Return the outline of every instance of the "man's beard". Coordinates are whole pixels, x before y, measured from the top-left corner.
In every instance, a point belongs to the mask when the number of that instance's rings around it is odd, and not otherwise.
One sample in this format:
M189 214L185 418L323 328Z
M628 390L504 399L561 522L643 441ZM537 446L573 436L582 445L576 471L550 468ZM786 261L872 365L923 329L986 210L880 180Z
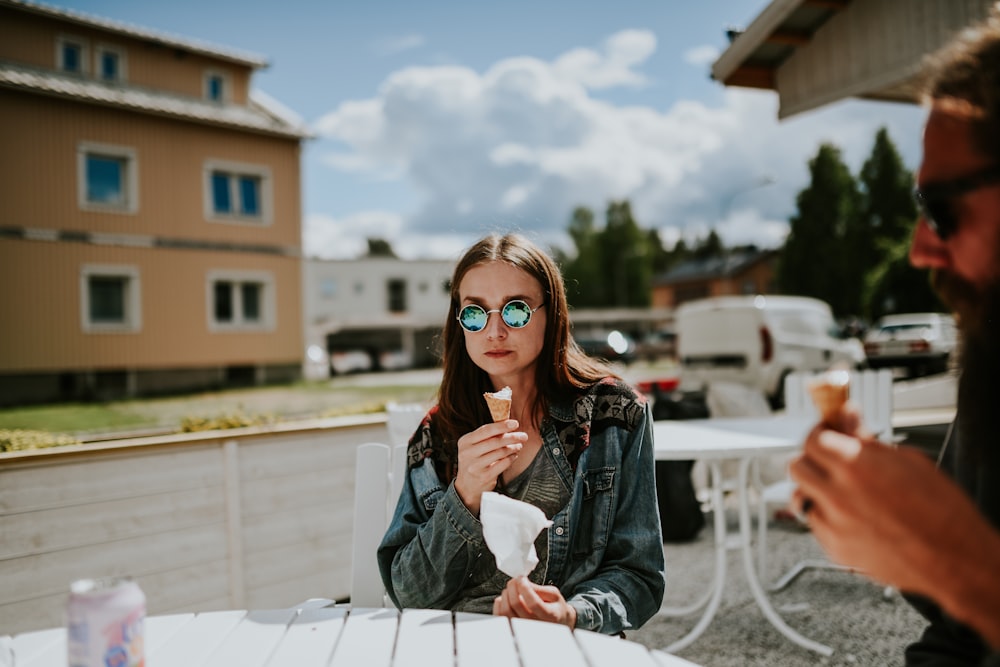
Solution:
M1000 278L983 287L978 287L950 273L938 271L933 278L935 287L944 301L955 313L962 335L959 364L961 369L957 400L959 437L963 448L971 454L973 459L981 463L988 458L1000 457L1000 451L992 451L996 431L998 402L996 398L1000 384L1000 292Z

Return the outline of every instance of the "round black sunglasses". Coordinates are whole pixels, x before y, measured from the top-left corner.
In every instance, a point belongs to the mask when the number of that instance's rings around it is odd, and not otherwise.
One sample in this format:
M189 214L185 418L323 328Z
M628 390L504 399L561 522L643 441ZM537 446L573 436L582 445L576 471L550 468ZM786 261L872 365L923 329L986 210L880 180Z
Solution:
M957 230L959 220L954 205L955 198L980 188L1000 182L1000 165L993 165L970 175L952 180L930 183L914 189L913 195L922 216L941 240L945 240Z

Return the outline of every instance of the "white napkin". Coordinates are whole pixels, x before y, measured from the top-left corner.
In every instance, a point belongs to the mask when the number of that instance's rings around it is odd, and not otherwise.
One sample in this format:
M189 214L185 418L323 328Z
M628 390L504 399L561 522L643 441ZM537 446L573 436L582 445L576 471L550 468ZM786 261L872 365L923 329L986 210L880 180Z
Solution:
M552 522L546 518L544 512L536 506L493 492L484 492L481 497L480 516L485 541L495 557L498 569L511 577L527 576L539 562L534 546L534 541L543 528L551 526Z

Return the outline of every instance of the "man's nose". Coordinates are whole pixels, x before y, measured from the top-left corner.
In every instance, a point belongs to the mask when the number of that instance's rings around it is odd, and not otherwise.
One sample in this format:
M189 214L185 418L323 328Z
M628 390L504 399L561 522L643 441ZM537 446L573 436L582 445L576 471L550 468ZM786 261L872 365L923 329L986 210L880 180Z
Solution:
M909 251L909 261L913 267L925 269L931 269L948 268L948 255L945 243L931 228L922 215L915 225Z

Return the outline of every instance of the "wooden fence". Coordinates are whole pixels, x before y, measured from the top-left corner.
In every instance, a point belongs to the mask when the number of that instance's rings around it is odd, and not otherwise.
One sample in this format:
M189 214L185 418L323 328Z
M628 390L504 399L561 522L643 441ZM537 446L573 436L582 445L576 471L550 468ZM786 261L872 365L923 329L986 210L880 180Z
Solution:
M288 607L311 597L346 598L350 589L355 450L358 444L388 440L385 415L379 414L252 428L126 440L104 443L0 454L0 635L63 625L69 583L76 578L133 575L145 592L149 614L239 608Z

